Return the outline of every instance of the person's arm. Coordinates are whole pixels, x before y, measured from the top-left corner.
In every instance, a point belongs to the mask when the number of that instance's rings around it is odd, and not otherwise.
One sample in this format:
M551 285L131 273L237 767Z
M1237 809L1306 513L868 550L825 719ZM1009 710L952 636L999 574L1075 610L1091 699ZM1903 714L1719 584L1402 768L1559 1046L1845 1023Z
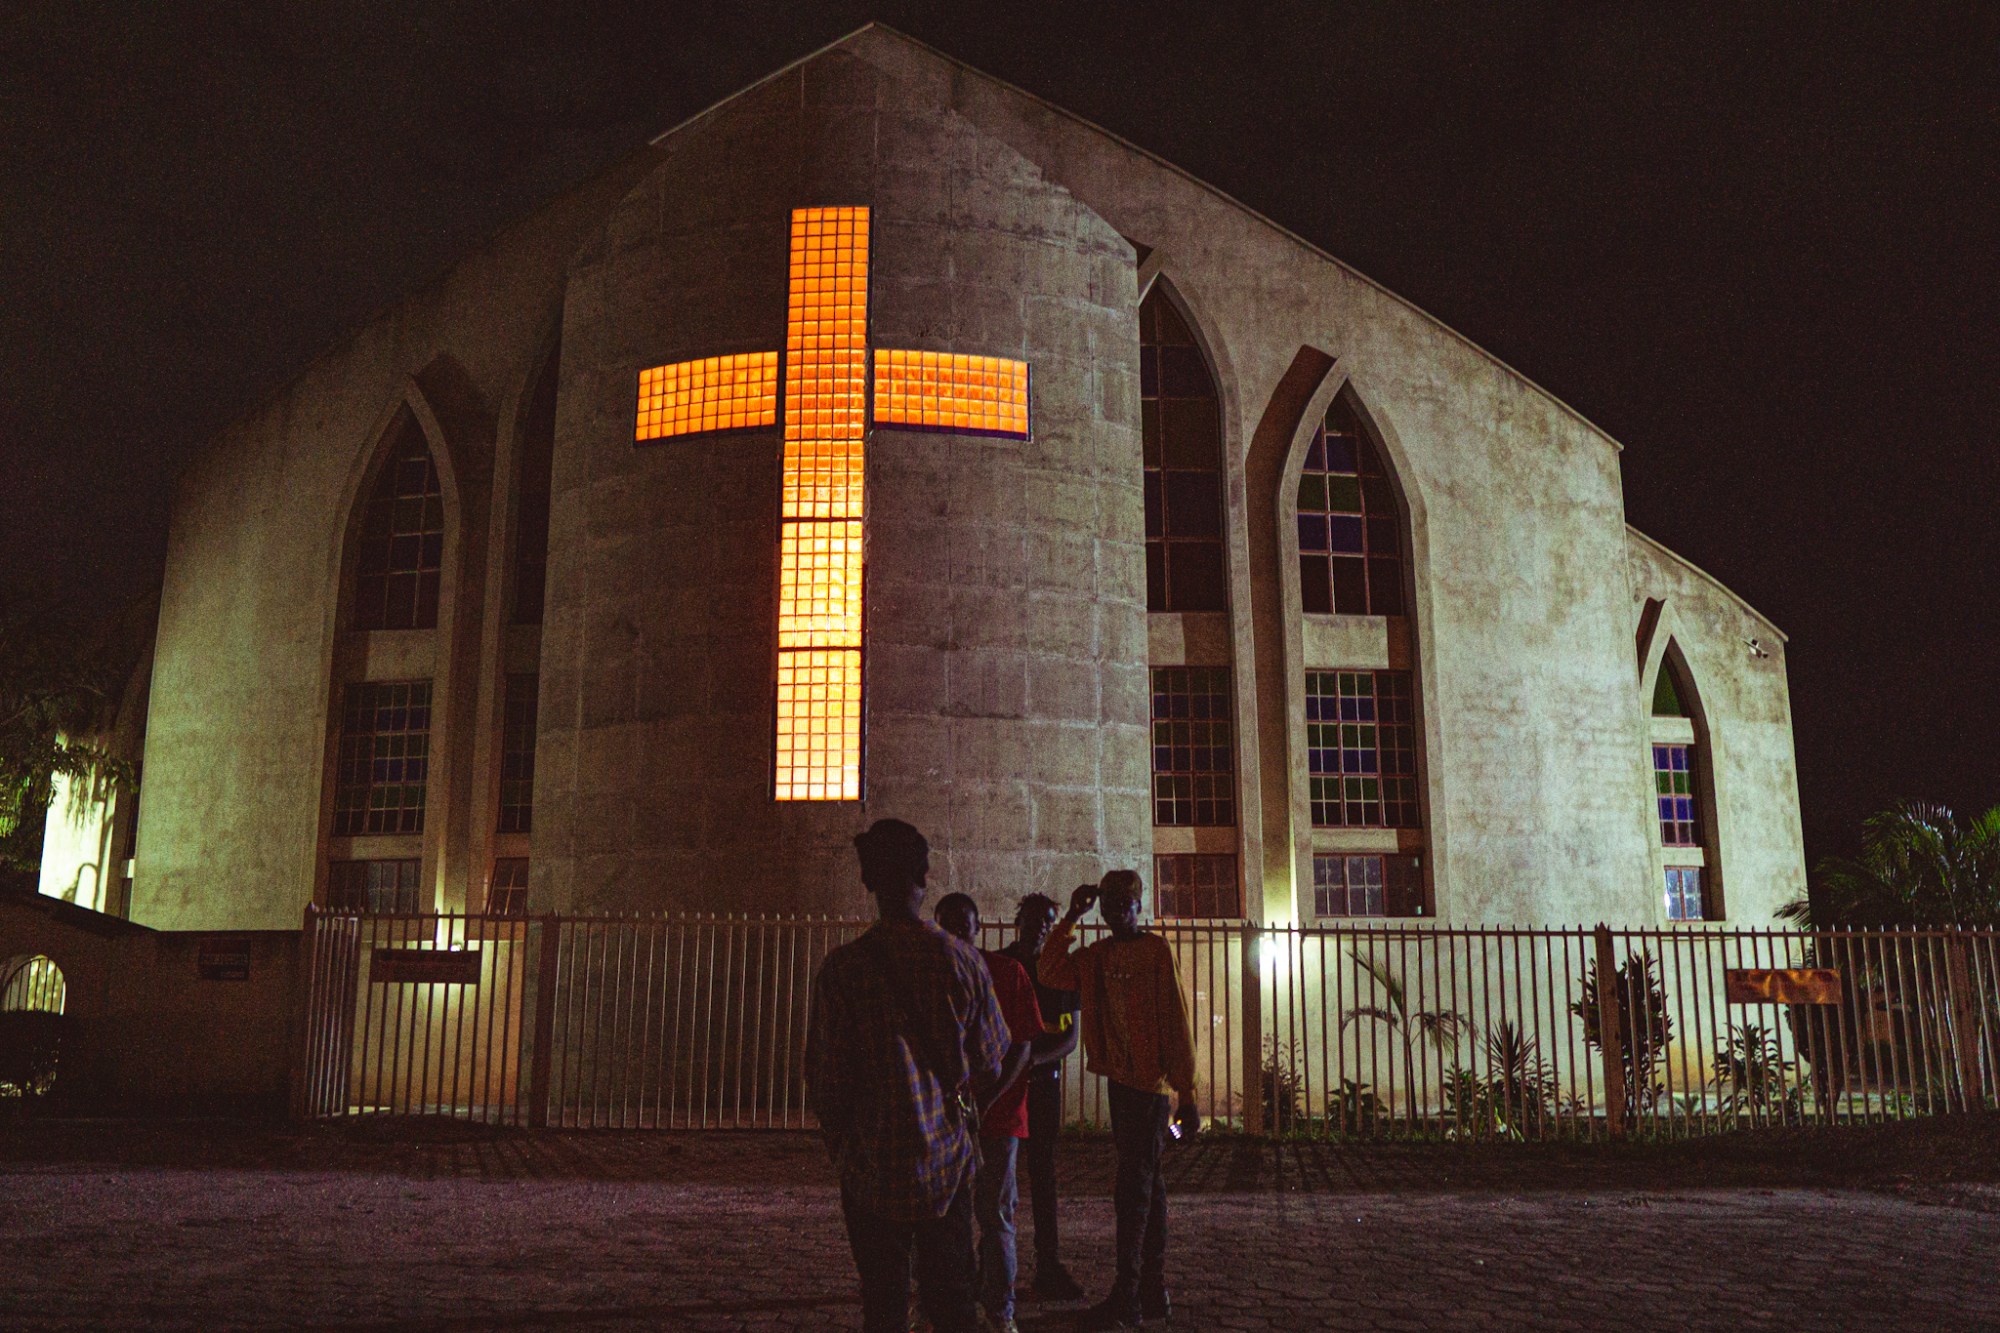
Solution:
M1158 965L1162 972L1161 982L1169 991L1171 1001L1160 1006L1160 1048L1163 1075L1178 1096L1175 1117L1185 1136L1199 1132L1201 1120L1195 1101L1196 1076L1191 1024L1175 955L1163 940Z
M1065 1027L1055 1032L1045 1032L1033 1041L1033 1063L1036 1067L1060 1062L1076 1049L1080 1033L1080 1025L1073 1020Z
M1016 1042L1009 1045L994 1082L982 1093L976 1091L976 1102L982 1116L1027 1070L1032 1062L1033 1047L1031 1042Z
M982 1102L982 1110L1001 1097L1035 1063L1033 1044L1041 1033L1042 1021L1034 988L1025 968L1016 960L1002 954L988 956L989 972L1008 1032L1011 1044L997 1084L991 1095Z
M806 1103L827 1136L836 1137L842 1132L845 1122L845 1097L841 1076L843 1063L834 1048L835 1034L839 1032L837 1006L828 996L823 968L812 984L806 1047Z
M963 976L967 984L968 1006L964 1031L966 1067L974 1099L983 1107L1003 1086L1001 1079L1013 1053L992 981L985 965L967 948Z
M1056 1031L1046 1031L1046 1016L1042 1014L1039 1000L1031 984L1027 995L1033 1003L1036 1035L1033 1039L1033 1066L1037 1067L1060 1062L1076 1047L1078 1036L1078 1025L1072 1020Z
M1085 885L1074 889L1068 911L1052 930L1044 944L1037 970L1042 984L1058 989L1081 990L1081 974L1071 947L1075 925L1096 901L1096 886Z

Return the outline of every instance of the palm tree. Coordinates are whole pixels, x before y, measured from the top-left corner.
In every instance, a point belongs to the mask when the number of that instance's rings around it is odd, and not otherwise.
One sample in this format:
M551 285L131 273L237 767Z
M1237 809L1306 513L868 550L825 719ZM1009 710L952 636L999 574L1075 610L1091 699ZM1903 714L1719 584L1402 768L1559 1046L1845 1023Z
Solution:
M1946 805L1918 802L1901 802L1865 821L1861 855L1857 858L1827 858L1817 866L1817 893L1781 907L1780 917L1816 929L1904 926L2000 926L2000 805L1963 821Z
M31 873L40 862L42 823L58 778L67 778L85 793L100 792L106 783L132 780L133 766L87 738L105 727L122 677L130 668L127 652L106 633L84 634L47 616L0 607L0 869Z
M1461 1036L1472 1029L1472 1023L1463 1014L1446 1010L1411 1011L1408 994L1402 981L1386 964L1363 958L1357 949L1350 949L1350 958L1384 995L1385 1004L1355 1007L1342 1016L1342 1028L1364 1019L1386 1026L1401 1040L1404 1058L1406 1115L1413 1127L1417 1121L1415 1049L1419 1040L1426 1040L1441 1053L1449 1047L1454 1051Z

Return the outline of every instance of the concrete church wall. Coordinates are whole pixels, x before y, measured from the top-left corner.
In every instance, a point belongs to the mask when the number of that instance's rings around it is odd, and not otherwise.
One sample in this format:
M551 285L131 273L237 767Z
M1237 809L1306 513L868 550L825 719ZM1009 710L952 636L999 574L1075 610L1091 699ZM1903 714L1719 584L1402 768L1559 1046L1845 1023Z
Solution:
M1253 636L1250 533L1278 505L1281 534L1290 527L1290 495L1249 493L1245 462L1251 441L1303 346L1323 350L1381 432L1412 508L1417 659L1428 784L1427 830L1439 917L1456 921L1650 920L1661 908L1649 850L1650 774L1632 742L1631 621L1618 445L1558 401L1415 308L1190 177L1062 112L879 28L852 38L847 49L945 100L988 133L1010 143L1151 255L1199 320L1221 381L1228 443L1234 658L1245 665L1278 647ZM1259 865L1265 842L1291 839L1297 882L1310 884L1302 801L1302 670L1342 664L1287 657L1289 735L1258 734L1253 703L1239 698L1244 865ZM1731 781L1728 801L1795 810L1788 731L1767 741L1768 770ZM1797 842L1779 837L1746 859L1741 877L1795 883ZM1257 818L1261 782L1289 771L1295 788L1290 829ZM1758 716L1783 717L1788 709L1782 673L1743 681ZM1293 883L1268 881L1262 910L1283 919L1298 910ZM1734 835L1756 840L1770 820L1730 820ZM1257 753L1292 746L1289 766Z
M449 409L460 491L492 485L495 415L521 390L557 310L568 255L650 158L644 154L509 230L456 267L439 284L378 318L220 435L181 477L173 505L145 750L145 779L131 908L132 919L166 929L294 929L314 892L327 762L329 687L343 542L362 471L414 377L425 381ZM356 649L406 659L392 633ZM448 819L455 793L432 791L433 816ZM459 546L485 545L485 530L453 533ZM483 522L483 509L460 493L458 507ZM461 765L457 802L469 800L470 781ZM463 829L447 852L463 856ZM429 662L405 663L426 675Z
M562 909L864 910L849 838L871 819L889 814L915 822L933 841L933 886L972 892L992 910L1033 888L1059 892L1111 865L1144 865L1149 842L1142 497L1138 433L1136 304L1131 248L1064 190L926 95L836 51L760 87L667 141L666 163L616 208L572 269L565 310L530 905ZM875 429L868 440L866 801L780 804L770 799L780 443L776 431L632 444L633 394L640 368L690 357L777 347L784 336L788 215L794 207L859 202L872 206L871 341L881 346L1012 356L1032 364L1034 403L1030 442Z
M1755 925L1771 923L1778 908L1805 895L1806 885L1783 636L1769 621L1699 569L1642 534L1629 531L1628 564L1635 618L1643 633L1651 622L1654 632L1640 642L1638 697L1642 714L1649 711L1653 685L1667 640L1678 646L1703 716L1712 774L1723 902L1730 924Z

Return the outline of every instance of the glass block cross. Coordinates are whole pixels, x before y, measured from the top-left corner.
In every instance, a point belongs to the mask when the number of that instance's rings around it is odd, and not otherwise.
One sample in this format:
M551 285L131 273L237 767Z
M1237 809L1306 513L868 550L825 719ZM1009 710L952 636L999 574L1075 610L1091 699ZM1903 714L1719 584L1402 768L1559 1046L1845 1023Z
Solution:
M773 795L777 800L853 800L861 798L865 438L868 425L1025 439L1030 435L1028 363L999 357L887 349L871 352L867 337L870 250L867 206L796 209L791 216L787 331L783 359L783 459ZM779 424L780 352L752 352L679 362L640 372L635 442L708 432L763 429Z

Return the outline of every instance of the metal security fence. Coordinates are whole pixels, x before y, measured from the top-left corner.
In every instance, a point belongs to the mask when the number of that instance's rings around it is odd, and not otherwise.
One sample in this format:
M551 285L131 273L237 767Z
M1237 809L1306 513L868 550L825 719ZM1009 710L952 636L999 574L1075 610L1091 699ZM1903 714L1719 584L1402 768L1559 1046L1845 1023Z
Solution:
M1761 1124L1885 1120L1986 1106L2000 1065L2000 947L1989 931L1833 932L1288 926L1171 922L1152 927L1175 948L1192 1023L1204 1115L1252 1131L1355 1137L1517 1138L1696 1135ZM803 1056L811 979L827 954L870 923L817 917L370 915L313 911L306 922L306 1041L295 1088L298 1114L317 1117L379 1113L452 1116L495 1123L618 1128L806 1128ZM1080 1051L1068 1064L1066 1116L1075 1123L1106 1123L1103 1080L1083 1074Z

